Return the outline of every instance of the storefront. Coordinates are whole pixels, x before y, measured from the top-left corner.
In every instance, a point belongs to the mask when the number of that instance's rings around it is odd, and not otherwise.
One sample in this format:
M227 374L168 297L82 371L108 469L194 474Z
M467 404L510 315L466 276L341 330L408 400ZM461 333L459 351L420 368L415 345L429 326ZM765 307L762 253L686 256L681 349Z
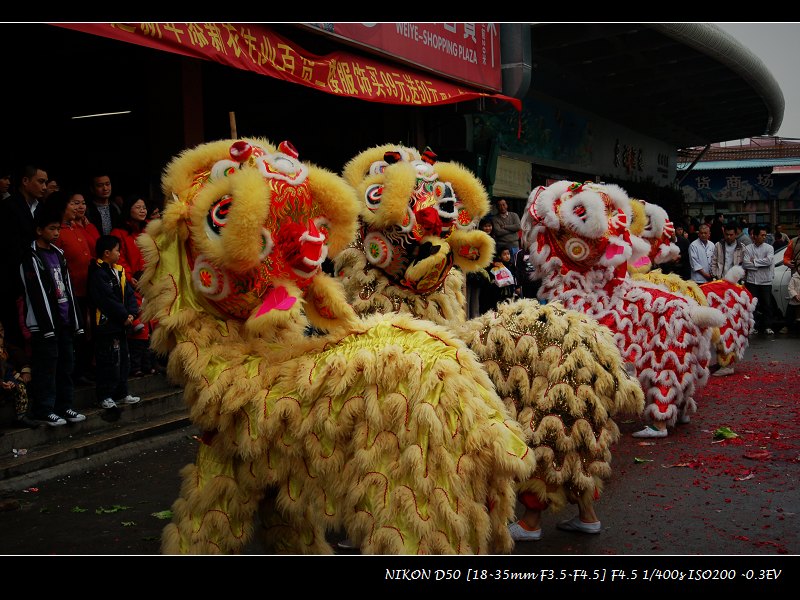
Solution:
M144 189L157 198L161 170L173 155L196 143L231 136L256 136L278 141L288 138L299 150L301 158L338 172L353 155L372 145L395 142L422 148L429 145L443 157L466 150L462 138L450 143L453 121L463 121L464 108L486 101L506 104L515 112L520 102L498 93L502 86L499 33L494 24L298 24L162 23L158 24L67 23L9 25L17 36L41 41L24 65L6 56L2 60L13 89L20 89L31 76L46 84L41 93L23 98L13 93L7 111L12 144L3 150L4 163L38 159L54 177L81 187L88 171L99 164L110 170L121 188Z

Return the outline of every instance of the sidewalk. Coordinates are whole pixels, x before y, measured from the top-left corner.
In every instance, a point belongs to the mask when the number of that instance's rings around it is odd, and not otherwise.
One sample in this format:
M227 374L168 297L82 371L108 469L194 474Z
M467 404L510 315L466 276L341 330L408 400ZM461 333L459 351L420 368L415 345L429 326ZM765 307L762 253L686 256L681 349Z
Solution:
M182 396L182 389L168 382L164 375L156 374L129 379L130 392L143 398L140 403L108 410L96 407L94 386L79 386L75 390L74 408L88 417L83 422L56 427L41 424L37 429L6 427L0 430L0 492L20 488L18 480L25 477L35 480L42 477L44 470L60 467L66 472L75 467L72 463L93 455L184 426L189 423ZM7 424L13 421L13 405L5 402L0 408L0 422Z

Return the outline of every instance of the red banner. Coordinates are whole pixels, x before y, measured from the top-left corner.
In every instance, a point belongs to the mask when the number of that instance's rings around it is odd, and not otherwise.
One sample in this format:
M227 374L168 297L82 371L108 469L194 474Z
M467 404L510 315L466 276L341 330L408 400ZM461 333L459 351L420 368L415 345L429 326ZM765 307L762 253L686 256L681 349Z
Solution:
M58 26L200 59L211 60L232 67L257 73L310 87L327 93L381 103L430 106L460 102L485 97L508 101L521 111L521 101L504 95L483 93L399 66L387 64L343 51L320 56L309 53L275 32L272 28L257 24L208 23L52 23Z
M415 23L399 22L395 23L310 23L302 25L313 27L330 35L348 40L397 60L402 60L423 69L482 88L498 92L502 90L502 75L500 57L500 41L497 23Z

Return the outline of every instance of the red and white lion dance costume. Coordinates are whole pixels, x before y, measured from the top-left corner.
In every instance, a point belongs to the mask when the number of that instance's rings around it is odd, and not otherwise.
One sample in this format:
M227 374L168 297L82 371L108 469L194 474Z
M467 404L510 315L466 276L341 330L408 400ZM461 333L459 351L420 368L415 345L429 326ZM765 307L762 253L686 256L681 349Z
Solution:
M631 225L631 233L639 236L650 245L648 254L628 267L634 279L640 279L663 285L670 291L688 296L702 305L720 309L726 320L720 327L713 330L712 339L720 369L718 375L732 375L734 363L742 359L749 343L748 337L754 325L755 299L745 286L738 283L744 276L744 270L739 266L732 267L724 278L701 284L685 280L676 274L665 274L659 270L651 270L678 257L681 250L671 241L674 234L674 227L665 210L657 205L642 200L632 199L633 217Z
M656 284L634 279L628 273L628 261L635 262L638 258L629 229L632 213L631 200L620 186L562 181L532 191L522 221L524 242L530 250L530 260L535 266L542 281L539 297L588 314L610 329L623 356L640 381L646 397L644 416L660 427L646 428L636 434L645 437L662 437L667 435L666 426L672 426L696 410L693 393L708 380L712 330L725 322L721 311L701 305L686 296L673 293Z

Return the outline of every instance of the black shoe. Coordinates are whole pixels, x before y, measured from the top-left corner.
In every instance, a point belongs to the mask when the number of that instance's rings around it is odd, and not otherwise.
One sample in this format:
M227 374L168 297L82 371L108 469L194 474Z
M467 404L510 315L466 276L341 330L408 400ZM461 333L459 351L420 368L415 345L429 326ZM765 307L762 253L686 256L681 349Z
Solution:
M38 419L41 422L43 422L52 427L56 427L66 425L67 420L54 413L51 413L46 416Z
M86 377L87 376L80 376L76 378L75 377L74 383L75 385L84 386L90 386L94 385L94 382Z
M25 427L33 429L37 429L40 425L40 423L30 418L26 415L21 416L15 419L15 425L19 427Z

